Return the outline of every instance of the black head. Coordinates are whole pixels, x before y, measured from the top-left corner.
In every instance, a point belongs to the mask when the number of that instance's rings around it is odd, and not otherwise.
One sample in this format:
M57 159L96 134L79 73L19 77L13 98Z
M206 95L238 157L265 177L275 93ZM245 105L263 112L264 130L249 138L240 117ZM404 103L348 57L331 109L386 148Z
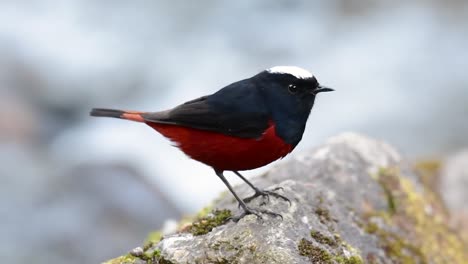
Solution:
M256 87L262 92L277 128L277 133L285 140L289 143L295 145L301 140L307 119L314 104L317 93L333 91L333 89L320 85L316 78L308 71L295 66L277 66L266 70L258 74L252 78L256 83Z
M308 71L299 67L293 66L275 66L264 71L253 77L268 85L264 88L270 87L270 90L287 90L289 94L297 97L308 98L315 97L318 93L334 91L333 89L320 85L316 78ZM279 87L272 88L271 87L279 85Z

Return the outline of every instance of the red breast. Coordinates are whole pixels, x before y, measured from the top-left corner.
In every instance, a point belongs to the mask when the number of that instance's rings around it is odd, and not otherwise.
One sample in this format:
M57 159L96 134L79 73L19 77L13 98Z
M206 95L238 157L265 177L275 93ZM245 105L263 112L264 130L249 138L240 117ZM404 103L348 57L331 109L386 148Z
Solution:
M174 125L154 123L147 123L147 124L166 137L175 142L180 149L187 155L192 158L212 167L216 170L248 170L260 167L270 163L285 156L293 150L292 146L286 143L276 135L274 123L271 123L261 138L255 139L251 139L235 137L213 132Z

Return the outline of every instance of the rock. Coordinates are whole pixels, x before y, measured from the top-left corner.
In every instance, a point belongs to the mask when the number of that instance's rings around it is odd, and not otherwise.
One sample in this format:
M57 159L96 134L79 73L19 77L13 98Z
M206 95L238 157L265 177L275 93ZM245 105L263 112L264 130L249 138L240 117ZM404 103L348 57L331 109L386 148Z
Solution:
M284 201L273 198L266 200L259 198L251 203L251 207L259 207L283 214L283 219L264 216L262 220L250 215L236 223L227 220L230 215L239 213L236 202L231 195L225 193L210 207L221 209L208 213L201 213L192 224L181 225L178 232L151 241L143 247L143 253L137 256L129 254L107 262L108 264L121 263L405 263L468 263L467 245L448 228L446 210L438 196L423 185L415 169L400 156L397 151L387 144L352 133L347 133L330 139L325 145L313 150L295 154L292 158L253 180L259 186L271 188L282 186L280 192L291 199L291 205ZM251 193L248 186L242 185L235 188L243 197Z
M441 176L439 180L440 191L442 198L447 205L448 209L452 211L464 211L468 213L468 192L465 191L468 190L468 150L465 150L447 158L447 159L442 169Z
M457 153L447 158L447 159L442 167L438 185L441 196L451 214L451 226L462 231L461 233L465 240L468 241L468 184L468 149Z

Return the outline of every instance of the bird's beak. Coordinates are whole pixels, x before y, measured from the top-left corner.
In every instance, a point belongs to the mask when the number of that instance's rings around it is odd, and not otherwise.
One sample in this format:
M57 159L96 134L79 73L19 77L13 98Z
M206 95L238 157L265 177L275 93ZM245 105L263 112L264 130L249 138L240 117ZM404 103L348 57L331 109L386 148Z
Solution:
M317 89L313 90L313 93L316 94L323 92L329 92L334 91L334 89L320 85L319 85Z

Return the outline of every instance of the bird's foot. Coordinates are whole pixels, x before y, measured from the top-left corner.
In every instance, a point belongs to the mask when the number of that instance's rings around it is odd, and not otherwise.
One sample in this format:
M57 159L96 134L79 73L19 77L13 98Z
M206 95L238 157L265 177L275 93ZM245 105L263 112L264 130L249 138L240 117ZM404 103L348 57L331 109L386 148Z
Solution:
M269 201L269 197L272 196L283 200L291 204L291 201L286 197L280 194L279 194L275 192L279 190L283 190L283 189L282 187L277 187L271 190L264 190L256 189L254 194L242 200L246 203L248 203L254 199L260 196L268 198L265 200L268 201ZM266 203L264 200L260 205L262 206L266 204Z
M260 215L263 214L265 214L274 217L280 217L282 221L283 219L282 215L271 211L259 209L255 209L245 206L247 207L242 207L243 210L241 214L237 216L233 217L230 217L229 220L231 220L235 222L237 222L244 217L248 215L254 215L258 217L256 218L261 220L264 218Z

